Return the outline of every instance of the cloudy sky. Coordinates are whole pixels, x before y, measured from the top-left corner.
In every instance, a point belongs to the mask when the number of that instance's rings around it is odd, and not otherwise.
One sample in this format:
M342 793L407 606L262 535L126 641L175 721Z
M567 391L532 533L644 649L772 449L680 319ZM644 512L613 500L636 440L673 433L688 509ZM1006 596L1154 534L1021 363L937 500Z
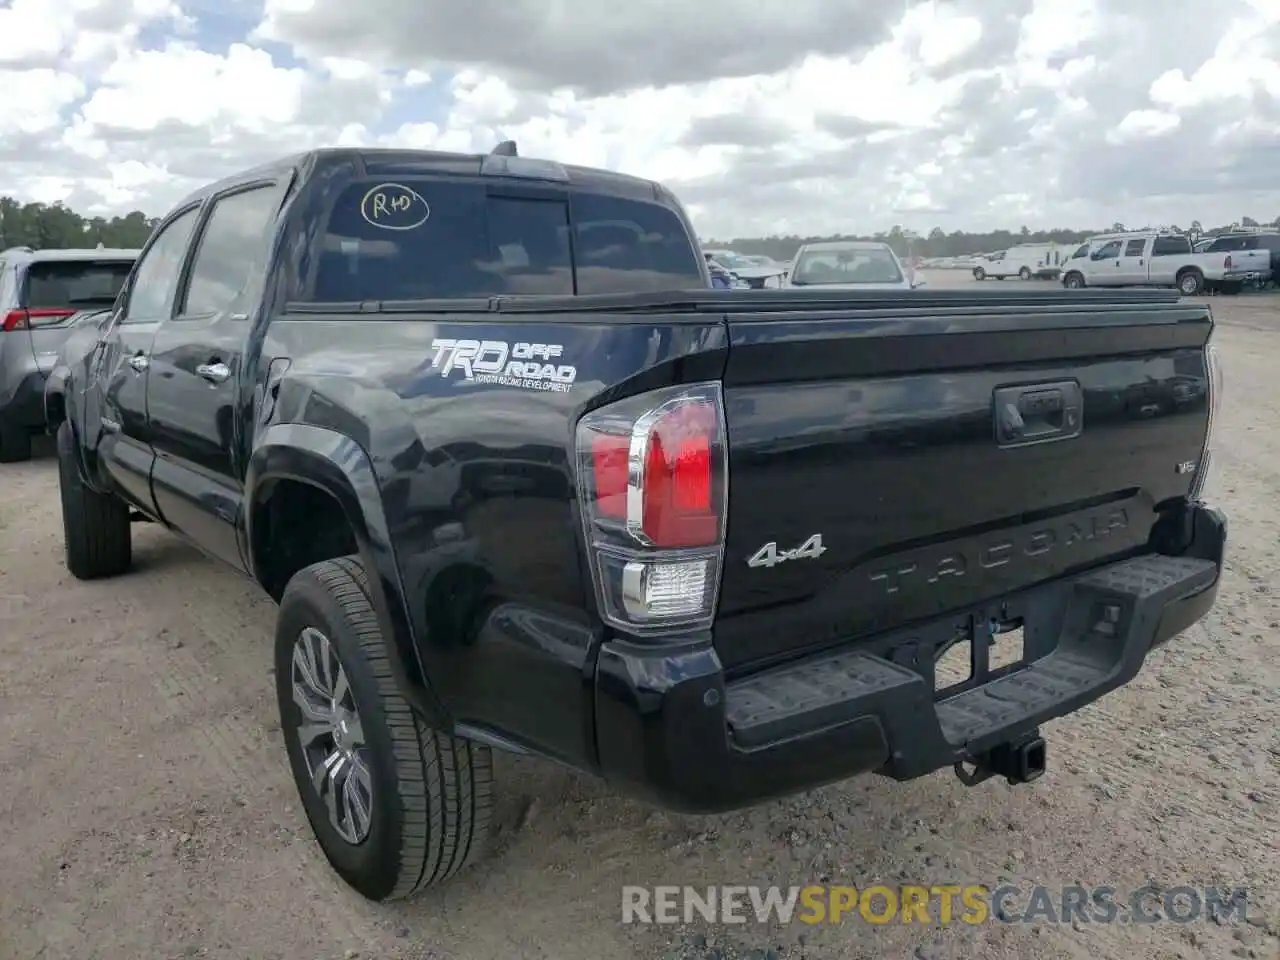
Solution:
M65 203L82 213L162 212L188 189L272 156L324 144L384 144L475 151L514 137L522 153L611 168L665 181L686 201L703 236L872 231L900 223L919 230L1161 223L1226 222L1248 215L1271 222L1280 209L1280 0L689 0L283 0L2 0L0 26L0 194Z

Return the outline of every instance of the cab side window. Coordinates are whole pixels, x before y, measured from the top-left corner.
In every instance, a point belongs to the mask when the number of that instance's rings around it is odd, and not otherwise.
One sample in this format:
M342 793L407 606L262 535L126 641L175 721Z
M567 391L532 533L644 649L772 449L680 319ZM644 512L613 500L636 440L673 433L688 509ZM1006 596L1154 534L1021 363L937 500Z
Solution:
M1146 239L1134 239L1128 241L1124 253L1124 257L1141 257L1145 248L1146 243Z
M216 201L200 236L180 316L208 316L228 309L247 285L255 269L263 266L267 252L268 228L274 224L284 189L275 183L226 195Z
M163 226L153 242L135 266L128 301L120 322L125 323L168 319L171 315L180 274L188 244L198 213L198 208L191 208Z
M1091 259L1097 261L1101 260L1114 259L1119 257L1122 243L1120 240L1114 240L1106 243L1092 254Z

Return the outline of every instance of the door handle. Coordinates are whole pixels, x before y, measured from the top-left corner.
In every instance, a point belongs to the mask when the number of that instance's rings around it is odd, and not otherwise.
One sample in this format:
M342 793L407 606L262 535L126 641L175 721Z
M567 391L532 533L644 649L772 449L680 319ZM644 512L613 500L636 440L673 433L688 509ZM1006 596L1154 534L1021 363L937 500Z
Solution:
M196 373L201 377L212 383L220 383L224 382L229 378L231 371L228 365L219 361L216 362L201 364L196 367Z
M1082 429L1083 396L1079 384L1072 380L1023 386L998 388L994 393L995 431L997 443L1003 448L1071 438L1079 435Z
M149 358L143 354L138 354L128 359L128 364L135 372L140 373L144 372L149 368L150 362Z

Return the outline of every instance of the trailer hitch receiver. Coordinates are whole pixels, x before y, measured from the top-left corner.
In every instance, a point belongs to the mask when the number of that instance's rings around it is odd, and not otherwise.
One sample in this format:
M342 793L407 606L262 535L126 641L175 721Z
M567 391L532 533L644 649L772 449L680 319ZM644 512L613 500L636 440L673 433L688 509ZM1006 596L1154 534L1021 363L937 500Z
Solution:
M1045 772L1047 750L1045 742L1036 730L1016 740L999 744L987 751L971 757L972 771L966 769L964 761L957 762L954 766L957 777L968 786L976 785L996 776L1003 776L1010 785L1032 782Z

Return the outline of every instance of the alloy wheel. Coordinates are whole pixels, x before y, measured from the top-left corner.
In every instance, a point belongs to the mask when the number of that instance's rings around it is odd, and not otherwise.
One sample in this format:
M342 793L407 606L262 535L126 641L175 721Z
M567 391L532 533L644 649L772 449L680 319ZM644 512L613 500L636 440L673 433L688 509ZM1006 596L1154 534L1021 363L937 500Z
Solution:
M311 783L327 809L331 825L346 842L356 846L368 837L372 820L373 792L368 750L359 713L354 701L348 678L334 646L324 633L312 626L301 631L294 644L291 672L292 697L300 712L294 732L300 743Z

